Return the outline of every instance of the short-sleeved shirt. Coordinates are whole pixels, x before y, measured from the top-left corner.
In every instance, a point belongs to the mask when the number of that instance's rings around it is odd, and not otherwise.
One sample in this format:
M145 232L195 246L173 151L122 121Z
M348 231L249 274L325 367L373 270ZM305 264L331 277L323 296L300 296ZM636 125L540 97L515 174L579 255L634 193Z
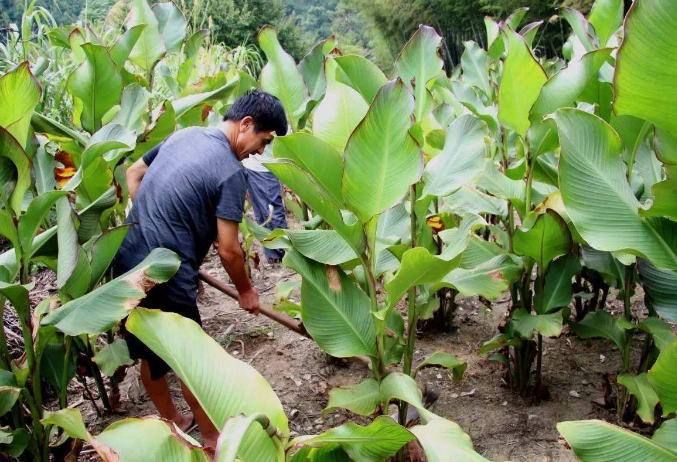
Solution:
M180 268L173 278L164 285L173 302L192 305L196 302L198 270L211 245L217 237L217 217L240 223L242 218L247 185L245 170L235 155L225 134L220 130L212 128L192 127L178 131L143 156L143 160L149 167L143 179L126 222L133 224L115 258L116 272L125 272L140 263L153 249L163 247L176 252L181 260Z

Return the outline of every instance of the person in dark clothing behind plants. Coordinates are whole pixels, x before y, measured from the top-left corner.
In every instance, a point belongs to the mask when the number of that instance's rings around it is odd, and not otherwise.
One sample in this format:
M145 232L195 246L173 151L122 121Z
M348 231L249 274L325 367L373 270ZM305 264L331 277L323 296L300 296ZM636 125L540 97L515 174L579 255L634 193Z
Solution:
M238 224L242 219L247 186L246 171L240 162L251 154L261 154L276 134L282 137L287 131L286 115L280 101L272 95L258 91L253 91L237 100L227 112L222 123L216 128L192 127L177 131L134 163L127 171L127 181L133 207L126 221L133 224L114 260L114 272L119 276L137 265L155 248L167 248L177 253L181 261L180 269L170 280L151 289L141 306L179 314L200 323L197 301L198 269L213 242L217 239L219 258L239 292L239 305L257 316L259 311L259 298L245 270L244 255L238 239ZM215 449L218 432L187 387L182 383L182 392L194 415L181 415L173 403L165 376L170 367L128 331L125 335L132 358L141 359L141 379L151 399L162 417L174 422L183 430L189 428L194 420L199 426L205 448Z
M248 172L248 189L256 220L260 224L271 230L278 228L287 229L287 224L280 183L277 177L268 170L261 162L267 157L272 157L269 146L262 154L253 155L242 162ZM284 250L264 248L264 254L268 263L275 264L280 263L284 255Z

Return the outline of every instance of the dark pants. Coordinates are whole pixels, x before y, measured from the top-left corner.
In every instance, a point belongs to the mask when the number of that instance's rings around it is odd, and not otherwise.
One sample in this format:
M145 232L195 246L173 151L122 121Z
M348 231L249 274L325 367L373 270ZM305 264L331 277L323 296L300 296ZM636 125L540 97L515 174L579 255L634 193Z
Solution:
M286 229L287 227L285 212L281 195L281 187L279 181L275 175L269 172L259 172L248 169L248 187L252 204L257 223L261 224L267 220L270 214L269 206L272 206L272 219L264 226L271 230L278 228ZM264 248L264 253L268 261L280 261L284 255L284 250L280 249L272 249Z

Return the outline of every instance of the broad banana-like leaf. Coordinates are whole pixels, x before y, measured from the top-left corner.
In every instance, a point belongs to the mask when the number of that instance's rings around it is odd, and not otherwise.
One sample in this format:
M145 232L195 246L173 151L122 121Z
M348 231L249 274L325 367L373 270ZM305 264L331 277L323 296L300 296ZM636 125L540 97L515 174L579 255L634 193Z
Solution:
M177 120L191 109L195 108L199 105L210 101L227 99L238 86L239 84L239 75L234 78L229 80L227 83L220 87L204 93L191 94L175 100L171 102Z
M540 122L544 116L560 108L572 105L585 88L591 79L597 79L599 70L614 49L611 48L602 48L585 54L578 60L573 60L563 69L549 79L542 87L539 95L530 112L530 116L532 123Z
M502 125L515 131L522 139L526 139L527 132L530 126L529 114L540 93L541 89L547 80L547 76L540 64L536 61L524 40L518 33L505 26L502 30L508 44L508 55L505 61L503 76L499 89L498 98L499 111L498 116Z
M176 130L176 114L172 102L166 101L158 108L151 124L141 136L139 141L136 146L134 152L130 157L134 161L141 157L152 148L160 143L168 136Z
M675 271L659 269L649 261L641 258L637 260L637 268L641 284L650 302L653 309L663 318L671 322L677 322L677 274Z
M167 52L164 39L159 29L159 23L157 18L146 0L133 0L130 16L126 24L127 29L130 30L136 26L142 24L146 25L131 52L129 56L130 60L147 72L150 73L158 62Z
M662 320L654 317L649 317L639 323L637 327L651 334L655 343L657 348L661 351L667 347L671 343L677 339L677 335L674 334L669 324Z
M618 383L624 386L628 391L632 395L636 398L638 403L637 414L645 423L652 424L655 422L654 413L655 407L658 403L660 399L648 381L648 375L644 373L635 376L627 374L620 374L617 379Z
M476 462L490 462L473 450L473 445L471 439L461 428L458 424L442 418L436 418L424 425L417 425L409 429L417 438L425 452L428 462L444 462L453 461Z
M572 31L574 40L577 40L577 47L574 48L574 55L573 57L575 60L577 48L582 48L584 52L589 52L600 47L599 39L592 24L576 9L569 7L561 8L561 16L570 24Z
M48 314L42 321L42 325L54 325L63 333L73 336L87 333L92 335L105 332L129 314L131 310L137 306L145 296L146 291L161 282L166 282L178 269L180 262L178 257L174 252L160 248L152 251L139 265L110 282L83 296L67 303L62 307Z
M431 420L439 417L426 409L422 400L422 393L414 379L408 375L398 372L392 372L386 376L381 383L381 402L388 403L393 399L397 399L408 403L416 408L423 422L427 422Z
M284 263L302 276L301 300L303 324L313 338L324 351L335 357L348 357L362 355L376 356L376 334L369 297L339 268L334 266L326 266L306 258L294 250L285 253Z
M446 196L455 192L463 185L471 185L478 180L484 171L487 158L487 143L490 135L486 123L473 115L467 114L454 120L447 131L444 147L441 152L431 159L426 165L423 176L424 187L422 195Z
M394 455L399 449L414 438L411 433L388 416L380 416L369 425L362 427L352 422L331 429L318 436L297 438L290 443L294 446L301 446L320 447L337 444L354 460L368 462L379 462L387 459Z
M123 82L119 70L111 58L105 46L86 43L81 46L86 58L71 74L68 79L67 86L69 93L75 98L75 110L74 117L84 129L91 134L101 129L103 116L112 108L120 102L123 86Z
M499 254L475 266L454 269L445 276L440 283L432 285L433 290L443 287L450 287L455 289L462 295L467 297L478 295L492 301L498 300L505 292L512 282L516 281L522 273L522 265L515 262L512 256ZM465 251L461 261L465 258Z
M57 279L57 287L74 298L84 295L87 291L91 277L91 269L87 255L83 248L79 245L77 227L79 221L66 197L62 197L57 200L57 232L58 248Z
M411 219L404 203L400 203L380 215L378 220L376 234L377 242L390 243L395 244L399 242L407 242L411 236L410 228L411 224Z
M543 285L537 281L535 288L535 295L534 300L535 310L540 314L546 314L569 305L573 298L573 293L572 280L576 274L580 272L581 268L578 256L573 254L567 254L554 261L545 277Z
M416 368L414 375L415 375L421 370L428 367L442 367L452 371L454 383L461 380L467 368L467 363L464 361L450 354L443 351L437 351L424 359Z
M640 216L664 216L669 217L673 220L677 218L677 206L673 199L677 193L677 166L673 165L666 165L666 179L651 185L645 178L645 187L651 186L651 194L653 197L653 204L649 210L640 210ZM662 175L660 164L658 164L658 169L654 172ZM654 156L644 144L643 151L648 151L650 156ZM644 176L638 167L639 174ZM636 166L639 167L640 157ZM662 178L659 175L658 179Z
M486 221L480 216L475 214L468 214L463 216L462 220L458 227L444 230L439 232L439 236L446 245L439 257L444 260L450 260L461 254L465 251L471 238L472 232L479 227L487 225Z
M418 29L400 52L394 64L395 72L405 83L409 88L413 88L415 99L415 109L414 114L416 122L422 120L432 108L433 100L427 88L428 81L436 77L443 68L443 61L439 52L442 38L431 26L420 25Z
M630 431L602 421L594 420L574 421L557 423L557 428L578 457L584 462L677 462L677 453L658 443Z
M536 21L538 22L533 22L526 25L521 29L520 28L519 34L524 38L525 42L530 49L534 48L533 47L533 42L538 32L539 28L543 23L543 21Z
M171 1L168 2L156 3L152 6L152 12L158 20L158 30L164 40L165 48L167 53L176 53L180 52L182 44L185 38L187 29L187 22L180 9Z
M341 189L341 174L343 167L343 159L341 153L332 145L310 134L301 132L282 137L277 137L273 142L273 155L277 158L286 158L292 160L310 175L322 189L323 193L339 207L343 205L343 195Z
M516 180L509 178L499 170L493 162L487 162L484 173L480 178L478 182L478 186L494 196L511 201L518 211L526 210L524 206L526 191L524 181Z
M671 0L652 0L634 3L626 17L624 38L617 57L614 81L614 112L619 115L628 114L650 121L660 128L677 135L677 121L674 116L674 109L677 105L677 90L673 82L677 81L677 62L673 58L677 52L677 44L673 32L677 27L677 3Z
M299 119L304 113L309 96L303 77L292 57L280 45L275 29L267 25L259 31L258 38L259 45L266 55L268 61L260 73L259 81L262 89L276 96L281 102L285 110L293 131L296 130Z
M176 79L180 89L185 88L191 78L195 64L196 57L199 51L209 36L209 30L203 29L195 32L187 39L184 48L184 52L186 55L186 59L180 64Z
M120 338L118 338L111 343L106 345L94 355L93 360L104 374L110 377L116 372L119 367L132 365L133 361L130 357L128 347L126 341Z
M677 453L677 419L673 418L663 423L660 428L656 430L654 434L652 439L654 442L666 447Z
M90 284L90 291L100 282L117 252L132 225L133 224L126 224L124 225L109 229L96 238L92 245L90 252L91 256L91 266L92 272Z
M328 58L325 62L325 72L327 84L325 96L313 112L312 132L315 136L330 144L340 151L343 151L350 136L368 111L369 106L362 96L355 90L349 86L338 81L336 77L338 68L336 62L333 58Z
M57 188L57 184L54 173L54 169L56 168L56 162L53 156L47 152L46 146L47 142L47 138L38 135L37 138L40 144L32 158L33 168L33 174L35 177L35 185L38 195L51 191Z
M125 87L122 94L119 112L115 116L110 123L113 124L118 124L130 131L137 132L141 130L142 124L142 118L147 112L150 94L147 90L137 83L133 83Z
M34 112L31 119L31 124L35 132L39 134L43 134L51 139L62 141L74 140L83 147L87 142L87 138L80 133L77 132L54 120L39 113Z
M624 2L621 0L597 0L594 4L589 16L588 20L594 27L602 47L606 46L609 39L622 25L624 13Z
M662 350L656 362L648 374L648 380L660 399L661 406L663 411L663 417L667 417L670 413L677 412L677 383L674 379L674 372L677 368L677 341L673 341Z
M17 228L14 223L14 218L9 211L3 210L5 209L0 209L0 235L9 241L17 252L20 259L21 253L21 248L19 242L19 238Z
M414 104L412 96L400 79L383 86L373 101L368 113L350 137L344 155L344 170L342 187L345 202L349 209L355 213L362 223L366 223L373 217L395 205L403 198L410 186L420 178L422 167L422 157L418 146L409 132Z
M4 415L10 411L16 402L20 395L21 389L16 382L16 379L12 371L0 370L0 416Z
M136 336L169 365L192 392L216 428L223 428L228 419L239 414L250 415L263 412L283 435L289 435L288 422L280 401L264 378L251 366L232 357L195 322L176 314L138 308L132 312L126 324L127 329ZM260 427L251 426L237 456L243 462L284 461L284 449Z
M0 156L9 158L16 169L16 181L9 197L9 205L16 215L20 215L22 208L22 202L25 194L29 187L31 182L30 175L30 160L17 140L11 133L4 128L0 126ZM6 186L2 185L3 189Z
M21 147L25 149L32 115L34 110L41 98L42 89L39 83L30 70L27 60L0 77L0 125L16 139Z
M512 320L515 328L525 339L533 339L535 330L546 337L555 337L559 336L563 327L562 311L548 314L532 314L521 308L513 311Z
M18 236L20 244L20 248L24 255L28 257L32 256L32 244L36 234L44 219L57 200L65 196L68 193L65 191L50 191L40 195L31 201L25 214L19 218L18 231Z
M329 265L339 265L358 258L354 251L346 241L334 230L286 230L285 233L289 238L296 249L305 256L313 260Z
M120 36L109 50L111 58L118 68L118 69L122 70L126 61L129 57L131 52L140 38L143 31L146 27L146 24L138 24L138 25L131 27Z
M532 227L528 230L518 229L515 231L513 239L514 251L516 255L528 256L538 264L542 272L545 273L551 261L557 257L566 254L571 250L573 243L569 230L565 222L559 214L549 208L544 214L539 215Z
M325 65L325 57L335 48L336 40L333 35L316 44L299 63L298 68L304 78L309 94L311 100L317 101L324 95L326 88Z
M507 250L503 249L495 242L488 242L476 235L471 235L467 246L462 255L461 268L472 269L477 267L489 261L498 256L503 256L508 255Z
M115 186L111 186L93 202L85 208L79 213L80 225L78 228L78 240L82 245L94 236L102 231L100 221L102 214L107 210L116 205L118 200L117 195L117 190Z
M452 194L442 199L446 210L448 210L452 213L461 216L469 213L478 214L486 214L497 215L503 217L507 217L507 205L506 201L486 194L471 186L465 185Z
M215 462L237 462L237 455L250 427L260 425L267 433L272 438L276 437L276 433L277 429L271 424L270 419L263 414L259 413L247 416L239 415L228 419L219 436L217 443L216 453L214 458Z
M335 388L330 391L328 404L322 413L323 417L337 409L346 409L354 413L365 416L372 415L375 411L380 402L380 383L376 380L371 378L365 380L358 384L339 388Z
M334 60L338 66L336 73L336 80L339 82L349 86L361 94L367 103L371 103L378 92L381 86L387 83L387 79L381 70L371 61L359 55L348 55L344 56L335 57Z
M601 274L606 283L612 286L619 287L623 287L625 276L625 269L622 263L609 252L599 251L587 245L582 245L582 258L586 267L594 270Z
M620 250L649 259L658 267L664 269L677 269L677 224L662 218L641 218L639 214L639 204L626 180L626 168L620 156L621 146L618 134L605 122L596 116L580 110L564 108L557 111L547 118L548 122L556 125L560 136L561 152L559 168L562 198L567 211L577 230L589 245L599 250L612 251Z
M416 247L406 251L403 255L400 267L395 277L386 284L388 307L392 308L411 287L424 284L430 284L438 282L453 269L458 267L461 259L460 252L456 255L450 255L448 259L431 254L428 249L421 247Z
M320 188L310 175L292 161L285 159L276 159L263 162L265 166L306 203L315 213L319 215L355 249L357 254L365 248L364 238L359 223L348 225L344 222L339 208L328 198L323 195Z
M481 90L487 97L491 97L492 92L488 72L488 57L486 51L481 48L475 41L466 41L462 43L466 49L461 57L461 65L463 69L463 77L466 82Z
M591 338L605 338L612 341L623 355L625 348L625 333L618 326L616 320L607 312L602 310L590 313L580 322L571 324L572 329L579 337L584 339Z

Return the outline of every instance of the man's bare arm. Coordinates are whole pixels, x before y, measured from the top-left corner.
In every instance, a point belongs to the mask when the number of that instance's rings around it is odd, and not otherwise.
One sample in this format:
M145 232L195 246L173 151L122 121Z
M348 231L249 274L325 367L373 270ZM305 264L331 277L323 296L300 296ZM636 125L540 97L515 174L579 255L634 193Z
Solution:
M142 158L137 160L134 164L127 169L126 174L127 185L130 197L133 201L140 186L143 178L145 174L148 169L148 165L144 161Z
M239 303L242 308L258 316L260 307L258 294L252 285L245 268L244 254L240 245L238 235L238 226L236 222L219 218L217 218L218 248L219 256L224 267L239 292Z

